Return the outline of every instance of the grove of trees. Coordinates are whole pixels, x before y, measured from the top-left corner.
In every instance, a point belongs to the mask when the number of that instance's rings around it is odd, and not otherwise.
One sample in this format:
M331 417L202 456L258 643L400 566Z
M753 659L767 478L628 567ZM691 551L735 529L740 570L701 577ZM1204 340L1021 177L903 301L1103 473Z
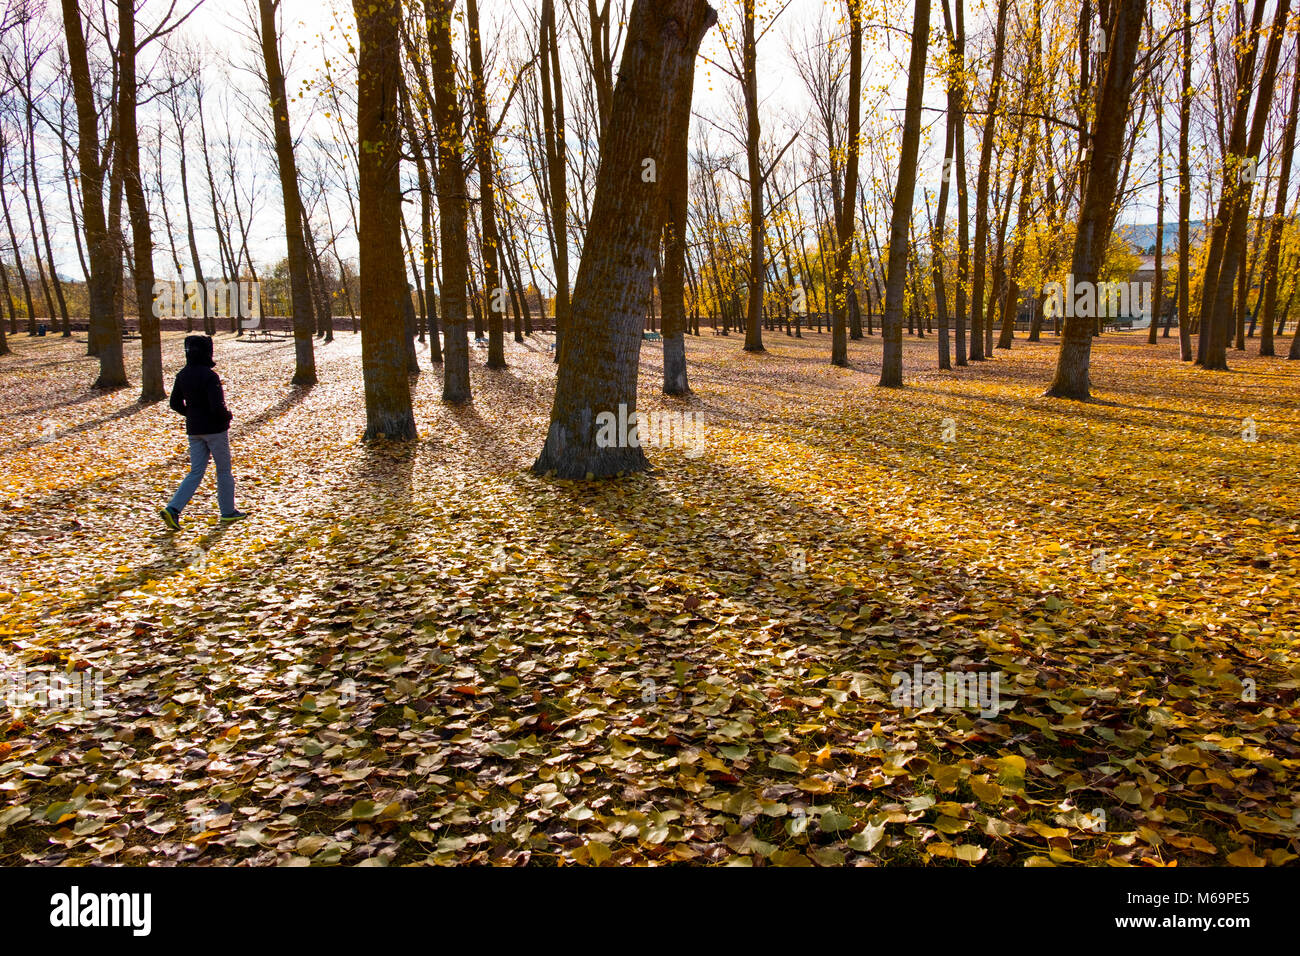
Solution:
M471 364L507 369L506 342L552 331L558 375L552 418L535 469L577 479L644 469L641 450L597 448L594 421L601 411L635 404L643 331L662 332L665 394L689 395L690 337L744 333L736 348L760 354L772 335L827 334L827 362L851 368L850 342L882 335L881 386L904 386L904 336L934 340L933 364L945 370L991 360L1025 336L1059 335L1059 357L1048 395L1084 401L1092 395L1091 343L1108 325L1093 309L1052 314L1047 286L1128 282L1145 255L1154 273L1149 344L1177 335L1182 361L1225 372L1235 350L1300 357L1300 218L1292 172L1300 98L1300 44L1290 1L1109 0L869 3L859 0L670 0L407 0L322 4L300 20L284 0L12 1L0 21L4 60L0 84L0 356L13 335L85 330L100 390L138 382L143 403L165 397L156 282L249 281L295 343L294 389L317 383L315 348L348 328L362 337L367 437L413 440L412 376L439 367L447 403L472 402ZM249 332L202 297L183 317L186 329L241 336ZM204 37L216 16L241 40L219 48ZM140 336L140 368L125 367L123 336Z

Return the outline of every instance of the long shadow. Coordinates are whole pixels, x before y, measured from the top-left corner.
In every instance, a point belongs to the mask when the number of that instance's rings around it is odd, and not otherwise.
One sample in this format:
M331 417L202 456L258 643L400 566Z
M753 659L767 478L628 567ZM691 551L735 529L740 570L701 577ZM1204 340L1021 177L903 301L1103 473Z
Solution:
M151 408L156 407L157 403L143 403L136 401L113 413L80 424L58 432L52 436L33 439L0 449L0 455L12 454L24 451L30 448L69 436L92 430L106 424L133 416L139 412Z
M228 526L220 525L201 535L194 543L182 545L174 532L162 528L160 520L159 547L163 554L155 560L136 566L129 571L90 590L74 604L61 606L57 612L60 617L74 618L92 611L107 602L117 600L125 593L140 587L147 583L194 568L206 560L206 553L216 545L228 530Z
M71 408L104 397L129 386L124 386L113 389L91 389L87 390L76 397L20 409L6 413L0 414L0 421L16 418L28 417L59 409Z
M294 407L303 401L311 394L312 386L293 386L288 394L278 402L252 417L238 422L231 430L238 435L252 432L281 417Z

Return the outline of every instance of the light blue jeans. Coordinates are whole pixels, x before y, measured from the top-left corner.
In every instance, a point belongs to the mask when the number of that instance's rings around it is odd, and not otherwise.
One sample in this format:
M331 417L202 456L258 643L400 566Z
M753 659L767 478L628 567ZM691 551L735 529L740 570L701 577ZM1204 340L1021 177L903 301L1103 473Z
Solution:
M186 507L197 490L204 476L210 458L216 464L218 502L221 515L226 516L235 513L235 490L228 433L224 432L218 434L202 435L189 435L190 470L181 483L168 506L178 514Z

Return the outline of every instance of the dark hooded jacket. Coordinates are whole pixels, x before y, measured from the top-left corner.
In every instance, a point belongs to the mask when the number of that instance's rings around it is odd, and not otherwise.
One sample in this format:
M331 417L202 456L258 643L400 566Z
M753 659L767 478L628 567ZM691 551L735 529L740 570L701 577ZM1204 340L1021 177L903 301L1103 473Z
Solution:
M232 417L226 406L221 381L214 369L212 337L204 335L190 335L185 338L186 366L177 374L170 398L170 408L186 417L186 430L189 435L219 434L227 431Z

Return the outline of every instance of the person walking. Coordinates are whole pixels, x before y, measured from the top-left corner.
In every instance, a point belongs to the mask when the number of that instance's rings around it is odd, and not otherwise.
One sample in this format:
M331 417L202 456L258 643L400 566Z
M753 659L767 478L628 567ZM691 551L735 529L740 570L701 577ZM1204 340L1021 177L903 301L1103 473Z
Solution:
M226 405L221 380L214 370L213 339L206 335L190 335L185 338L186 365L176 376L170 398L170 408L185 417L189 445L190 469L167 506L160 511L161 517L170 529L179 530L181 513L188 504L202 481L210 459L216 464L217 493L221 524L229 524L248 516L235 508L235 490L228 433L232 416Z

